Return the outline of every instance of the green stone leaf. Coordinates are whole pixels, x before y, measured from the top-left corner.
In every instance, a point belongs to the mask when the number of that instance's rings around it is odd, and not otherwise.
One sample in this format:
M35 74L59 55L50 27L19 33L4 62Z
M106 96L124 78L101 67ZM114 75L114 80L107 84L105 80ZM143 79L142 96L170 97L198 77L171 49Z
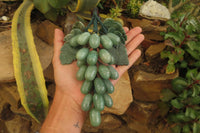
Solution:
M62 65L67 64L71 64L75 59L76 61L76 54L78 50L79 49L71 47L69 43L65 43L61 49L60 60L61 60L61 64L64 64Z
M107 18L103 23L103 24L109 31L110 32L111 32L117 35L121 38L121 41L124 45L125 43L125 42L127 39L127 37L122 25L118 22L110 18ZM99 32L102 34L106 34L105 33L103 29L102 27Z
M108 49L108 52L112 55L110 56L114 57L114 63L112 64L119 65L128 65L129 63L127 52L126 47L125 46L121 44L120 46L119 44L119 46L115 48L115 47L110 48L112 49Z
M82 31L86 30L85 29L85 25L80 21L76 22L74 25L73 23L72 29L75 29L76 28L81 30Z
M174 93L169 89L164 89L162 90L161 91L161 99L163 102L167 102L171 100L172 98L176 97L176 94Z

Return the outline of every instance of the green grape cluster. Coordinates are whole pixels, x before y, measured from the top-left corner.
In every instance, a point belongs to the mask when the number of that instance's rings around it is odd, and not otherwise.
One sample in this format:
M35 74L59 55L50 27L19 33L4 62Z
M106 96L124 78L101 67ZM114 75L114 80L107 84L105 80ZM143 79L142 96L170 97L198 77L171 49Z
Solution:
M81 92L85 95L81 107L83 111L89 111L90 122L92 126L99 126L101 122L101 117L100 113L104 108L105 106L112 107L113 103L112 99L109 94L114 93L114 87L110 80L111 79L115 80L120 76L113 66L110 66L114 63L114 59L112 56L107 50L118 46L121 42L120 37L113 33L109 33L101 35L97 34L99 33L82 32L82 30L77 28L75 28L71 31L72 32L65 37L71 39L66 39L71 47L79 48L76 54L77 64L79 69L76 75L77 80L84 81L81 88Z

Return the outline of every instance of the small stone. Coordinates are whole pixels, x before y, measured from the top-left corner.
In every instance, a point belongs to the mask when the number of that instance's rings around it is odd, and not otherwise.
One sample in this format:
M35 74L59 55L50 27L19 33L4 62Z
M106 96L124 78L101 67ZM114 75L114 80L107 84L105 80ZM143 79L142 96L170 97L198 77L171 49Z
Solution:
M147 49L145 53L147 60L151 60L161 55L159 54L165 49L166 45L164 43L160 43L158 44L152 45Z
M124 120L125 120L128 126L128 128L138 133L151 133L151 132L147 124L141 123L136 120L135 120L131 117L127 115L123 115L122 118Z
M120 127L122 123L121 122L119 119L114 116L110 114L105 114L101 116L101 123L99 127L95 127L91 126L89 119L90 118L87 118L84 124L83 129L85 132L96 132L100 129L104 129L102 130L109 129L115 129Z
M140 15L144 17L146 17L152 19L156 19L165 20L165 21L170 19L171 17L171 15L169 11L166 7L159 3L153 0L149 0L143 4L140 9L139 14Z
M130 106L126 112L125 114L133 118L134 120L135 121L136 121L142 124L148 124L150 121L150 119L152 115L157 108L157 104L155 103L148 103L136 101L134 101Z
M53 64L52 63L42 72L44 72L44 76L47 81L49 80L50 81L54 81L54 73Z
M138 133L136 131L129 128L128 126L124 125L123 126L119 126L121 127L115 129L111 129L103 130L102 133Z
M54 32L56 28L57 28L61 29L59 27L48 20L46 20L44 21L38 25L37 29L36 34L39 38L50 45L53 45L54 44L53 40L54 42Z
M130 81L129 77L128 72L125 72L123 75L116 84L115 87L115 91L111 94L110 95L112 98L113 102L113 106L110 108L105 107L103 113L110 113L114 114L119 115L123 114L128 108L130 104L133 100L132 93L131 84L130 86Z
M134 19L128 18L127 21L131 23L132 27L138 27L138 26L142 28L144 36L145 36L145 39L156 41L163 41L164 39L164 37L160 35L160 32L166 32L167 30L167 26L155 25L154 23L156 22L151 20L145 19Z
M171 80L179 76L179 72L177 70L175 73L171 74L158 74L148 73L140 70L135 73L132 81L132 86L134 93L134 98L137 100L141 101L145 101L152 102L160 100L160 91L165 88L171 88Z
M9 19L10 18L6 16L2 16L0 19L0 20L4 21L8 21Z
M26 120L21 117L17 115L16 115L14 119L10 121L5 121L5 124L8 130L8 133L28 133L30 132L30 128L31 124L30 121Z

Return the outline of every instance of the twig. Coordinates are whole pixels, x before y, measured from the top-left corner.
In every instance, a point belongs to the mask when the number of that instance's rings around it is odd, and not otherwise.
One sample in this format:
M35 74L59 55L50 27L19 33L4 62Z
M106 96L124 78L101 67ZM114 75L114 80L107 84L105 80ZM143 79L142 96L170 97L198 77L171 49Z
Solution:
M183 2L182 0L180 2L180 3L173 7L172 2L172 0L169 0L168 8L170 12L171 13L172 13L176 10L178 9L185 4L189 2L191 1L189 0L187 0Z

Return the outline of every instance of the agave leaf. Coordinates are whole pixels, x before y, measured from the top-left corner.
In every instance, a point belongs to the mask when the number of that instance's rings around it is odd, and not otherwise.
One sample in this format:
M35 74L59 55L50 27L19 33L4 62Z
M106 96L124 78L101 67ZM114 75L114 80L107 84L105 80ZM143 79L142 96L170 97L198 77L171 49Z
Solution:
M89 11L96 7L97 5L100 1L101 0L75 0L77 1L72 1L69 5L68 7L71 12L78 12Z
M63 7L67 5L67 3L71 0L48 0L49 3L52 7L57 8L58 8L58 9Z
M12 23L12 37L13 57L14 71L19 93L21 100L21 102L23 106L29 115L30 115L38 122L42 122L45 118L48 112L48 101L47 94L43 72L40 62L39 57L36 50L32 33L30 22L30 18L31 12L34 6L32 1L30 0L24 0L23 2L17 10L14 15Z

